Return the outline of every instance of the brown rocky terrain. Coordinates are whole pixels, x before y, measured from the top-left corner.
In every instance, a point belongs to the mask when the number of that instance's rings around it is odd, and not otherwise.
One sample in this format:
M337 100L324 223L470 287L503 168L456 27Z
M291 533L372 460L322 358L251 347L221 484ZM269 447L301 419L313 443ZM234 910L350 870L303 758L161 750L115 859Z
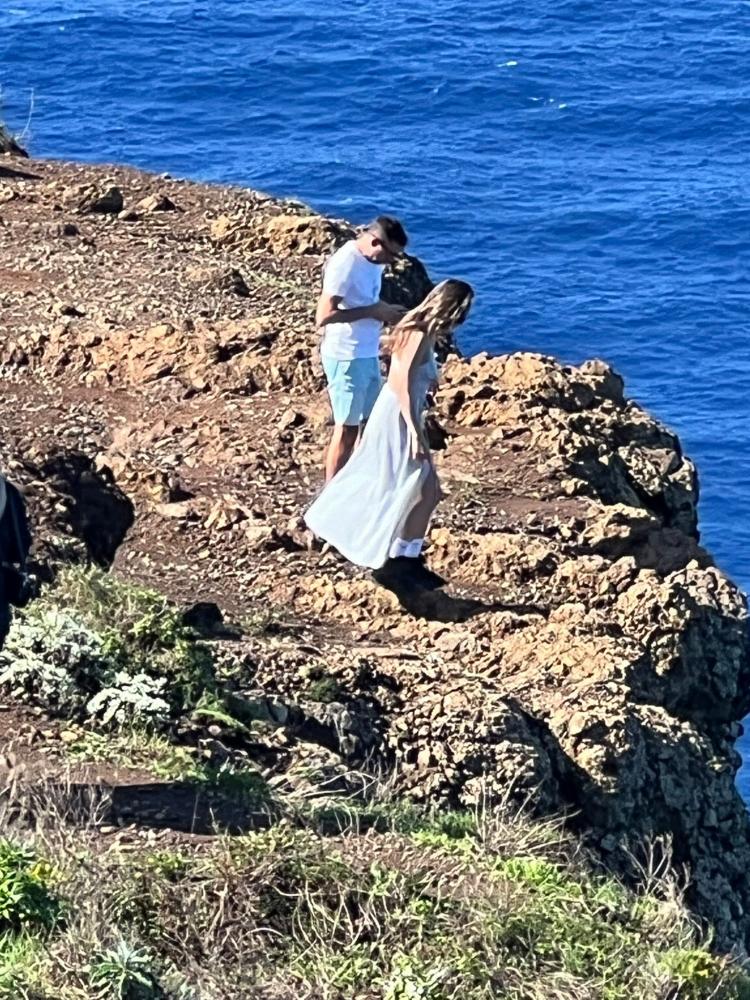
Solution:
M300 516L318 487L328 414L311 319L320 268L329 250L352 232L347 223L321 218L302 205L241 189L195 184L129 169L0 158L0 284L3 468L24 491L36 529L36 560L42 575L58 561L91 559L190 605L216 603L228 621L273 621L274 640L246 639L242 650L254 665L254 693L278 727L286 765L293 772L296 745L319 742L334 759L391 773L396 788L417 799L468 807L508 795L544 814L563 812L614 870L625 870L644 838L671 837L675 861L690 866L694 909L714 924L722 945L747 944L750 934L750 824L734 785L738 723L750 708L750 680L745 599L697 542L697 475L675 436L624 395L622 379L600 360L573 367L532 354L446 358L431 431L446 495L432 526L428 558L449 584L438 592L389 591L309 538ZM411 305L430 287L424 267L412 258L386 280L385 297ZM25 752L21 723L5 747ZM329 687L325 701L312 696L322 679Z

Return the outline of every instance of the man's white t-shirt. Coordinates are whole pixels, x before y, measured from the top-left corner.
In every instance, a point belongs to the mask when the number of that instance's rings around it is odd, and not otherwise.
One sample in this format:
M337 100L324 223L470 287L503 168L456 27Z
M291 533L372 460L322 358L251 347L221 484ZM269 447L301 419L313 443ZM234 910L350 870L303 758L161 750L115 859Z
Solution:
M371 262L362 254L353 240L340 247L327 262L324 273L323 292L342 298L340 308L346 309L372 305L380 300L382 274L385 266ZM337 361L377 357L379 352L379 342L382 324L377 319L362 319L351 323L330 323L325 326L321 352L327 358Z

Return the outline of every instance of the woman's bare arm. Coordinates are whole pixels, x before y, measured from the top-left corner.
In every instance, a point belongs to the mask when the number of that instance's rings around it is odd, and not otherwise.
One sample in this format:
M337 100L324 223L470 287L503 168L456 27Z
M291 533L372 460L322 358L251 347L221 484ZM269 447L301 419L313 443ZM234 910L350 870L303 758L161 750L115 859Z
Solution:
M430 453L421 427L421 414L417 409L417 401L412 390L412 380L421 356L425 337L424 331L416 326L393 353L388 381L396 396L412 442L413 457L425 457Z

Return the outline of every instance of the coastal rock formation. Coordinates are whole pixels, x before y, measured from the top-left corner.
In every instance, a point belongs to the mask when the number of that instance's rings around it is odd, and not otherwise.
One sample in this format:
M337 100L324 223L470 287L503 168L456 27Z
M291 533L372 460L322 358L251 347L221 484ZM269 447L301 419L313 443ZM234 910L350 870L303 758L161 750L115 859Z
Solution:
M431 530L429 561L449 583L437 592L389 591L309 538L300 514L318 486L327 410L311 317L323 256L352 231L346 225L252 191L196 185L134 171L29 161L23 177L0 177L0 213L4 466L25 489L37 529L39 562L93 557L188 604L216 602L230 620L271 613L280 624L273 645L250 639L235 652L252 664L253 684L243 695L273 707L280 729L290 719L288 760L296 742L316 739L350 763L390 770L395 787L415 798L459 807L509 797L545 815L563 812L612 869L625 872L648 839L670 837L674 859L691 870L693 907L715 925L722 946L750 941L750 824L733 782L739 761L733 745L750 702L746 601L698 543L696 473L675 436L625 396L621 378L600 360L573 367L539 355L447 357L431 430L446 496ZM411 305L429 288L429 276L415 258L387 277L386 296ZM95 552L81 516L80 482L112 521L108 540ZM88 190L103 193L115 187L136 217L76 209Z
M2 124L0 124L0 154L5 154L16 157L27 158L28 154L18 143Z

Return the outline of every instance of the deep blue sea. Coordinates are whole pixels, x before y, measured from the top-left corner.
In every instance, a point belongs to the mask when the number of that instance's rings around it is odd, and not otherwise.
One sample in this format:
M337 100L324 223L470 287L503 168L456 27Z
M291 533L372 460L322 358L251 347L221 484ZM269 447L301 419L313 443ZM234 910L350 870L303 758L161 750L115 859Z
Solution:
M747 418L750 387L750 1L740 0L606 2L602 0L473 0L329 0L324 5L288 0L0 0L0 113L15 132L28 128L28 143L36 156L127 162L191 178L236 182L305 200L317 209L363 221L380 209L400 215L434 276L461 275L477 286L477 307L461 339L464 350L538 350L576 362L595 355L607 359L624 375L630 393L677 431L701 471L703 540L737 582L750 589L750 429Z

